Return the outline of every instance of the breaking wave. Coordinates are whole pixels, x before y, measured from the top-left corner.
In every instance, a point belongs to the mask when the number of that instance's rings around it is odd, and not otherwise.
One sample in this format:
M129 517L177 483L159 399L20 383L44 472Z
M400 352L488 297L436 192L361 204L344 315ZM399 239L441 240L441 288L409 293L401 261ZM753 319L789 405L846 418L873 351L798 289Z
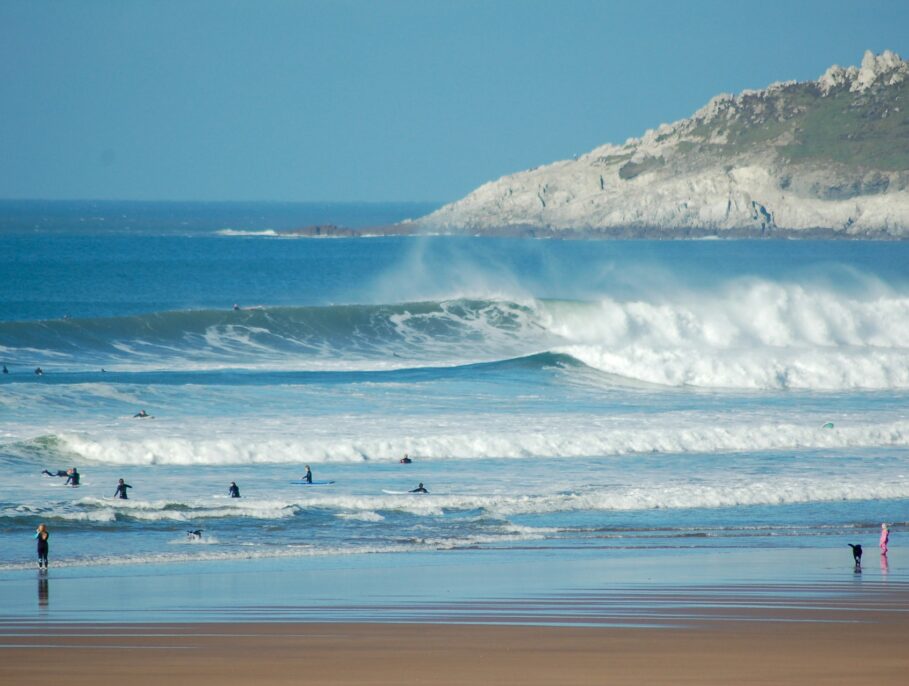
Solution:
M494 363L540 369L555 364L585 366L618 378L659 385L733 389L909 389L909 296L877 284L850 296L828 287L750 279L730 282L716 292L678 293L634 299L603 297L590 301L456 299L389 305L347 305L214 311L163 312L133 317L0 323L0 355L12 363L24 360L58 370L84 369L95 364L122 371L250 369L282 372L420 369Z

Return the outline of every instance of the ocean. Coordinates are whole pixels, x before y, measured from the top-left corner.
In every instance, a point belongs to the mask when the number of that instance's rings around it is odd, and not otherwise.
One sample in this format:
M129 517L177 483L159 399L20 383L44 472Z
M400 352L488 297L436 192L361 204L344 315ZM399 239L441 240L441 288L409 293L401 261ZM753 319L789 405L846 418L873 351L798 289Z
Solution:
M51 568L171 565L264 558L353 560L363 568L376 553L421 557L475 549L559 559L599 552L610 555L776 548L840 548L857 541L874 551L882 522L889 522L896 547L909 521L909 242L739 240L657 241L558 241L469 237L283 238L274 231L323 222L364 228L427 213L431 204L320 205L8 202L0 204L0 357L8 372L0 377L0 572L34 568L34 528L43 521L51 532ZM75 467L82 475L78 489L41 473ZM307 466L327 485L295 485ZM132 486L128 501L112 498L119 478ZM227 497L229 483L237 482L242 498ZM429 494L409 494L421 482Z

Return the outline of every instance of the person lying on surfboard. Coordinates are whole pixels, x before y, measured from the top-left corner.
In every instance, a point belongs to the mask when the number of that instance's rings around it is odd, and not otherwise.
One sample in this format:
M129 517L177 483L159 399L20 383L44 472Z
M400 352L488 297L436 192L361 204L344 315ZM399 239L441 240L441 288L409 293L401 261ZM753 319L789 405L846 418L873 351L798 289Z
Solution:
M428 494L429 492L424 486L422 482L420 482L417 488L413 489L408 492L413 493L426 493Z

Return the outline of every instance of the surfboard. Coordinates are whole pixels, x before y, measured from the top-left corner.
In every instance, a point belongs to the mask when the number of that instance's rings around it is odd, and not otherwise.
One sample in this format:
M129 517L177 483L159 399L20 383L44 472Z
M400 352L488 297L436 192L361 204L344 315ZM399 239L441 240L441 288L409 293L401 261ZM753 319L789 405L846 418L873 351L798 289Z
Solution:
M324 485L328 485L336 483L332 480L313 480L312 482L308 482L304 480L292 480L287 483L293 484L309 486Z

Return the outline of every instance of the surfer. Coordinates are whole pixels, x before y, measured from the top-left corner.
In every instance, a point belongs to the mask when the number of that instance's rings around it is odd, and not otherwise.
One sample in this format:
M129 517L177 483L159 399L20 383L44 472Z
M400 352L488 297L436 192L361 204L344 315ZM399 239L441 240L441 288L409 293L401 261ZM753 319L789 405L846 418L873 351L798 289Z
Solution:
M233 311L239 311L240 309L239 305L236 303L234 304L233 305Z
M141 409L139 412L133 415L133 418L147 418L151 416L146 412L146 410L145 409Z
M117 488L113 497L117 497L121 499L128 499L127 490L125 490L133 487L123 481L125 479L119 478Z
M189 540L201 540L203 530L199 529L194 530L187 530L187 536Z
M48 545L49 533L45 524L41 523L37 528L35 535L37 542L38 568L46 571L48 566Z
M399 461L402 464L412 464L412 460L406 453L403 458Z
M66 480L65 485L76 487L80 485L80 474L75 466L66 472Z
M428 494L430 492L423 486L425 485L421 482L420 482L417 488L413 489L408 492L413 493L424 493Z
M34 372L36 376L37 375L40 376L44 374L43 370L39 367L37 367Z
M306 472L302 478L301 476L301 480L307 483L311 484L313 480L312 473L310 468L307 464L305 467Z
M236 483L232 481L230 484L228 491L229 496L233 498L237 498L241 497L239 489Z
M53 477L68 477L69 475L68 470L57 470L54 472L44 469L41 473Z
M889 533L889 528L886 523L882 523L881 527L880 546L881 551L882 555L887 555L888 551Z
M4 364L2 368L2 373L5 374L9 374L9 371L6 365Z

